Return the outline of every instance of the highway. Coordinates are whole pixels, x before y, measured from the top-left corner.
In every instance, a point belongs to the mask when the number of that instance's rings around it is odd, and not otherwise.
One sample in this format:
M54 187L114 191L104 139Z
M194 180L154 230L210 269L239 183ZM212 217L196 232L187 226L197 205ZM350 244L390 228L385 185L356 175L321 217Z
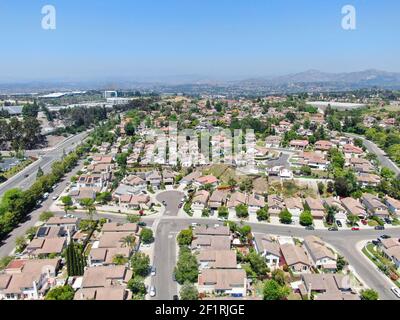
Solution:
M51 165L56 161L62 159L64 150L66 154L75 149L78 144L87 137L88 133L84 132L77 135L71 137L58 144L58 145L51 149L46 149L46 151L39 159L29 166L2 184L0 186L0 198L4 193L4 192L10 189L16 188L20 188L24 190L28 189L35 181L37 172L40 166L44 172L47 173L51 171ZM36 153L40 153L40 151L29 151L28 154Z

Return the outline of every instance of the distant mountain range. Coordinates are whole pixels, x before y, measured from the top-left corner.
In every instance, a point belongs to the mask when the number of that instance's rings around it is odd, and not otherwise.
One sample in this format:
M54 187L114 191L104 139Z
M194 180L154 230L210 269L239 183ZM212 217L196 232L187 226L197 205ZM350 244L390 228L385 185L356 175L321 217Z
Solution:
M61 81L55 82L34 81L23 83L0 83L0 93L23 92L40 92L56 90L71 90L106 89L112 87L113 89L150 90L162 93L183 92L190 94L222 94L226 93L233 94L257 94L280 93L312 92L343 91L358 89L380 88L385 89L400 89L400 73L382 71L372 69L364 71L343 73L331 73L314 70L274 77L263 77L232 81L218 80L211 77L191 76L169 77L163 77L158 81L154 81L120 80L109 81L105 80L78 82Z

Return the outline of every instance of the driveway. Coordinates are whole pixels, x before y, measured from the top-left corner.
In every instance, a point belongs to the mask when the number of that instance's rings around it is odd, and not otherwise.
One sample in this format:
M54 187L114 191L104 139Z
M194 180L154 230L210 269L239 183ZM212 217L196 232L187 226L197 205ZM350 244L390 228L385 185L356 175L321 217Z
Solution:
M161 193L160 193L156 196L157 202L158 200L161 204L165 201L166 206L165 207L165 216L177 216L179 211L180 210L179 205L181 201L184 196L184 192L174 191L166 191Z

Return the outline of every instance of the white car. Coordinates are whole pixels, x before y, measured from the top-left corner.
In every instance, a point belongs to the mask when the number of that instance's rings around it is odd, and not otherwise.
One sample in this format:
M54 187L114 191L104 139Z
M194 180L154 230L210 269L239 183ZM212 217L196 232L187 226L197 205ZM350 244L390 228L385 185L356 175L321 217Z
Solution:
M155 297L156 295L156 288L153 286L151 286L150 289L150 294L149 292L150 296L151 297Z
M194 223L191 224L191 225L193 228L198 226L198 224L194 222Z
M51 199L54 201L56 201L58 198L58 196L55 196Z
M396 287L392 287L391 290L399 299L400 297L400 288Z

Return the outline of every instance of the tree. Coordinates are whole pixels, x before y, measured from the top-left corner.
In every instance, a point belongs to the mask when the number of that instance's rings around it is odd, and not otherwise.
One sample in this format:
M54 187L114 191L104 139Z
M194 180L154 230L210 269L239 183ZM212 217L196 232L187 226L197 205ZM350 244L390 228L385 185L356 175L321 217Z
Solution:
M247 218L249 216L248 209L247 205L244 204L240 204L235 207L236 215L239 218Z
M280 214L279 213L280 222L284 224L291 224L292 222L292 215L287 209L283 209L285 210L282 210Z
M191 243L193 239L193 233L192 229L185 229L187 230L183 230L178 234L177 241L180 247L181 246L189 246Z
M329 225L332 225L334 223L335 219L336 211L337 211L336 207L332 206L329 206L327 210L326 220Z
M285 300L290 293L290 289L286 286L281 286L277 281L273 280L267 280L264 284L264 291L263 289L264 300Z
M185 247L181 247L179 253L178 261L176 266L174 270L175 278L179 284L183 284L186 282L195 283L198 279L198 263L196 258L191 252L189 248Z
M143 243L148 244L152 243L154 241L153 232L151 229L147 228L143 228L141 231L140 236Z
M180 299L183 300L198 300L199 296L198 290L197 289L193 284L189 282L185 282L181 288L180 293Z
M132 235L128 235L124 237L121 240L124 247L126 247L130 248L130 249L134 247L136 240L136 238Z
M131 136L133 136L134 135L136 130L134 125L131 120L130 122L128 122L125 126L125 131L126 135Z
M41 213L39 217L39 219L41 222L45 222L51 218L54 217L54 213L48 211L44 211L46 212Z
M311 226L313 223L313 218L311 212L307 210L305 210L300 216L300 224L303 226Z
M62 286L56 287L50 290L45 297L45 300L73 300L75 293L74 289L69 285L64 285L66 286Z
M93 220L93 216L96 211L96 207L94 205L94 200L90 198L85 198L80 200L80 204L87 212L87 214L90 220Z
M359 217L355 215L350 214L347 216L348 222L349 220L350 225L354 226L360 219Z
M269 214L268 209L269 208L265 207L260 209L256 212L257 218L260 221L265 221L269 219Z
M379 298L379 293L372 289L366 289L361 291L361 299L364 300L378 300Z
M303 165L300 169L301 174L306 176L310 176L312 173L311 168L307 165Z
M285 275L284 271L280 269L277 269L272 272L272 279L276 281L280 286L284 286L285 284Z
M27 240L26 240L25 236L20 236L16 238L15 242L16 248L16 252L21 253L25 248L27 244Z
M218 208L218 217L223 218L227 218L229 216L229 212L227 208L228 207L222 206Z
M320 195L323 195L325 191L325 184L323 182L319 182L318 185L318 190Z
M113 258L112 262L114 263L112 264L119 265L124 265L129 261L128 258L127 258L122 254L116 254Z
M138 215L127 215L127 221L130 223L139 223L141 219L142 218Z
M143 277L138 276L136 276L134 277L128 281L127 286L127 287L133 294L133 295L142 297L143 298L146 293L146 288Z
M37 173L36 179L37 177L37 179L43 176L44 174L44 173L41 167L39 166Z
M138 276L145 277L149 274L150 268L150 260L149 256L141 252L136 252L131 258L131 264L132 270L135 276Z
M98 193L96 196L96 202L100 203L100 204L104 205L111 201L112 199L112 194L109 192L101 192L103 193Z
M268 273L270 271L266 263L265 258L253 250L247 255L247 259L249 262L250 266L252 270L256 275L259 278L265 277Z
M73 241L70 241L70 242L66 249L66 256L67 272L69 276L82 276L84 272L84 268L85 264L84 258L79 249L75 248L75 245Z
M68 211L70 211L73 204L73 202L71 196L64 196L61 198L61 202L62 202L64 206L64 210L67 215Z

